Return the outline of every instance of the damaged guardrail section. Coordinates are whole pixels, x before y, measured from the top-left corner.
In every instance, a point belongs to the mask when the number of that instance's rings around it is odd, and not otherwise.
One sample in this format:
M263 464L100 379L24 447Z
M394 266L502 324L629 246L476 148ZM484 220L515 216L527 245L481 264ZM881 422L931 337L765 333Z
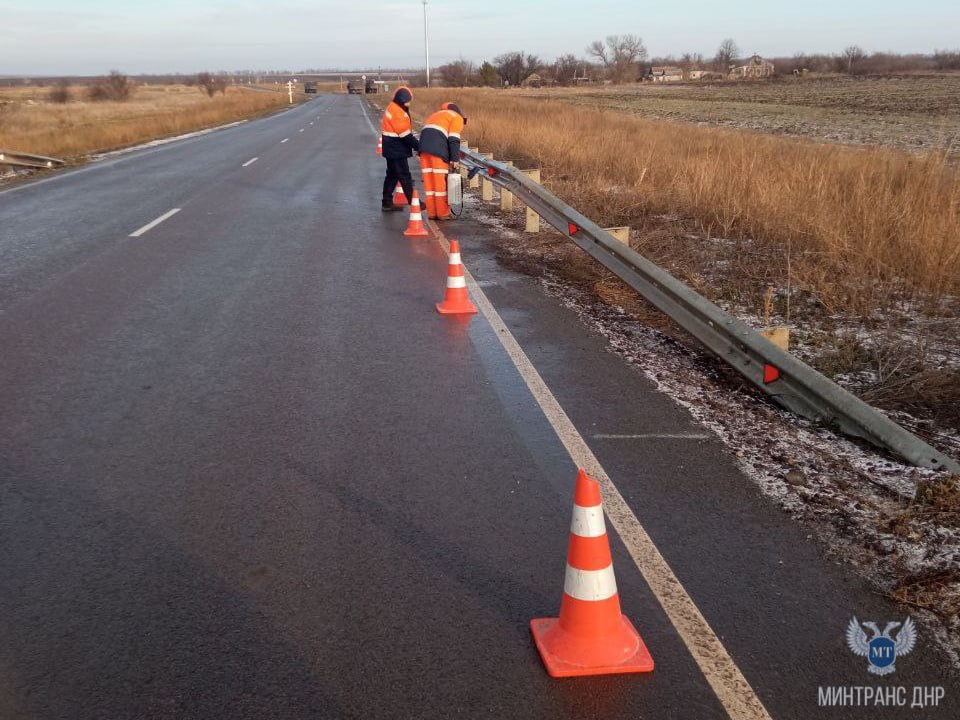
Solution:
M52 168L65 163L60 159L5 150L0 150L0 165L6 164L7 165L36 168Z
M466 165L478 167L492 182L511 193L677 323L711 351L782 406L804 417L886 449L917 466L960 473L960 464L945 455L807 365L777 347L744 323L730 315L650 261L615 239L606 231L517 170L503 163L488 159L472 150L462 150L461 159Z

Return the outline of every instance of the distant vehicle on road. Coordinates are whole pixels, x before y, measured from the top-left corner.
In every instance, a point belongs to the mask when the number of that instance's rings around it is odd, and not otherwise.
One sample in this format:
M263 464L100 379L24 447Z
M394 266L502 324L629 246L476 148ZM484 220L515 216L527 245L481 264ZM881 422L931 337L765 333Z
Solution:
M372 78L368 78L366 79L356 79L348 81L347 89L349 94L375 94L377 91L377 86Z
M305 82L304 87L304 94L317 94L317 82Z

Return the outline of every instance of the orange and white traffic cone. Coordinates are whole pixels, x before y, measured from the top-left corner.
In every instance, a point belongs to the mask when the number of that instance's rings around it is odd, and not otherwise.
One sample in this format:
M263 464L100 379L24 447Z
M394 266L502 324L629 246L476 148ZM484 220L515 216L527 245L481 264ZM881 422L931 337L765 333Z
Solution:
M412 202L410 206L410 211L408 227L403 234L408 237L428 237L429 233L424 226L419 199L418 191L414 189Z
M641 672L651 672L655 665L642 639L621 610L612 563L609 541L606 533L599 484L580 469L576 482L573 516L571 526L564 589L559 618L542 618L531 621L531 629L537 647L550 677L564 677Z
M377 150L377 154L382 156L382 141L383 137L381 133L378 137Z
M450 240L448 270L448 274L444 301L435 305L440 314L471 314L476 313L477 309L469 299L460 252L458 240Z
M395 188L393 196L392 202L394 206L404 206L408 205L408 201L399 182L398 182Z

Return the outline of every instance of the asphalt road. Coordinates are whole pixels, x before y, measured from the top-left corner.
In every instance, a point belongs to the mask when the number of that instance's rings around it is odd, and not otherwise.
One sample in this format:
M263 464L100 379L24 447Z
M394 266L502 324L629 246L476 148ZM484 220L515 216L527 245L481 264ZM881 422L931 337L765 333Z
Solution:
M323 96L277 116L108 160L0 195L0 718L61 719L205 718L723 718L728 713L691 650L641 575L623 539L611 534L620 598L658 663L654 674L554 681L545 674L529 634L529 619L557 613L562 589L575 466L484 315L466 322L437 315L447 260L437 240L411 241L401 235L406 217L379 213L380 161L357 97ZM843 633L850 618L902 621L904 612L880 597L764 498L714 439L533 283L496 265L483 229L466 221L443 229L461 237L466 264L769 713L774 718L958 717L960 686L926 631L894 675L878 680L846 646ZM906 686L946 688L938 708L819 708L820 686Z

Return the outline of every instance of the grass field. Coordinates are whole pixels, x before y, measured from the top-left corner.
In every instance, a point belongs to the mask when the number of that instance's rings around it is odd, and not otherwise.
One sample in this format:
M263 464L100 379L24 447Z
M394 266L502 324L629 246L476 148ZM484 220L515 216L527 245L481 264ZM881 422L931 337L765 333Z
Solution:
M863 77L832 76L796 79L791 77L763 83L697 83L522 91L531 97L555 99L582 106L607 108L644 117L750 130L858 145L880 145L913 151L944 150L952 154L960 153L960 73L895 77Z
M851 148L804 139L649 119L591 104L589 90L580 93L437 89L416 92L414 112L418 115L446 100L456 100L470 117L466 135L471 145L522 165L542 167L545 186L604 226L632 225L634 247L734 313L760 318L766 286L774 289L773 321L793 323L797 354L879 405L960 426L960 348L956 339L960 312L960 173L944 152L906 153L883 147ZM511 252L532 254L549 270L580 280L592 273L591 261L560 237L523 242ZM741 88L705 88L702 92L767 94L756 105L777 107L775 89L746 85ZM598 292L615 304L629 304L628 295L597 281ZM947 95L929 102L928 112L956 101ZM631 91L644 98L647 87ZM654 89L657 96L675 88ZM840 101L823 98L821 105Z
M286 93L228 87L226 92L210 98L195 86L138 86L130 100L123 102L91 102L84 100L83 88L72 88L73 100L64 104L48 102L49 88L0 88L0 148L68 159L76 159L93 154L261 115L289 104ZM303 98L302 93L295 92L295 101Z

